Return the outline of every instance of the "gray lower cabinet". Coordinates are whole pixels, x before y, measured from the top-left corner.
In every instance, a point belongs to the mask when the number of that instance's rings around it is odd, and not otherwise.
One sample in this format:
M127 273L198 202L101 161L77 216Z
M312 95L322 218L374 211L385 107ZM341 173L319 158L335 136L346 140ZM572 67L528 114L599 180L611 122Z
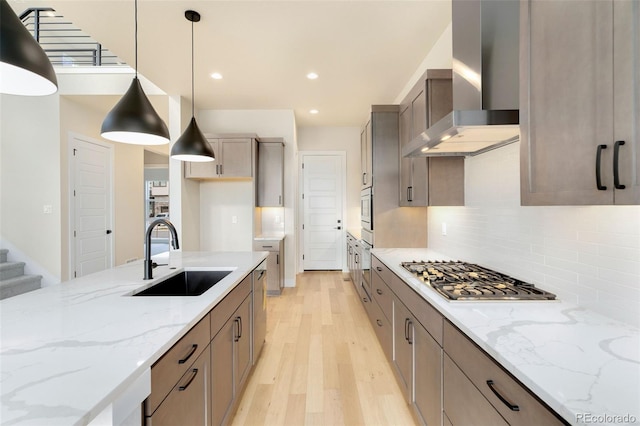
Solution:
M250 329L251 317L250 277L247 277L240 286L244 287L238 292L233 292L224 299L223 304L231 295L231 298L221 314L211 317L212 330L218 330L211 342L211 416L213 425L220 425L228 423L241 394L252 364L251 351L252 338ZM220 329L220 323L233 307L237 307L227 318ZM237 306L237 300L244 297L241 303Z
M257 188L256 193L257 197L256 204L257 207L282 207L284 203L283 193L284 189L284 145L282 141L276 142L261 140L258 144Z
M207 137L217 159L212 162L185 162L184 167L184 172L185 178L200 179L243 178L249 178L253 177L253 155L255 139L245 137L233 138L221 138Z
M402 102L400 107L399 126L400 175L399 202L400 206L414 207L419 206L453 206L464 205L464 157L444 157L406 158L401 156L402 148L433 124L452 111L452 73L450 69L433 69L426 71Z
M640 164L640 144L639 140L640 118L640 80L637 75L640 64L640 4L633 0L617 0L557 2L522 0L521 4L520 71L521 161L521 199L523 205L563 205L640 204L640 181L638 171Z
M152 415L146 418L146 426L173 426L178 425L209 426L207 409L209 397L208 379L210 364L210 348L208 344L198 358L191 364L186 372L171 390L162 403Z
M467 425L471 424L486 425L561 425L566 423L526 388L522 385L448 321L444 322L444 407L445 415L453 425Z
M253 241L253 251L265 251L269 252L267 260L267 295L272 296L280 295L283 287L284 287L284 239L274 239L272 240L258 239Z

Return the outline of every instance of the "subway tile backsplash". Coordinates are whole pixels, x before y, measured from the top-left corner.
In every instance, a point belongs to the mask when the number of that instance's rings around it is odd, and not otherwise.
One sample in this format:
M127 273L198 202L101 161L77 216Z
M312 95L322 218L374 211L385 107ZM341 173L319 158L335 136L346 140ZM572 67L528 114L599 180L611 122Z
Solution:
M478 263L532 283L557 294L559 298L587 307L608 316L640 327L640 206L570 206L520 207L519 182L519 142L481 155L465 159L465 207L430 207L428 215L428 246L432 249L457 259ZM442 235L442 223L446 223L447 235Z

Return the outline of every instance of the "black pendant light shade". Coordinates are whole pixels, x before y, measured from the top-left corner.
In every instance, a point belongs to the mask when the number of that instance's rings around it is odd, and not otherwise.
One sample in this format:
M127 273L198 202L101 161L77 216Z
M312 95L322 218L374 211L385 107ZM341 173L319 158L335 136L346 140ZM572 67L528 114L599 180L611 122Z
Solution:
M139 79L135 77L126 93L108 114L102 123L101 136L107 139L124 143L144 145L159 145L169 143L170 136L166 125L156 112L142 89Z
M171 157L176 160L195 162L203 162L215 160L215 155L213 150L198 126L194 117L192 117L189 124L183 133L173 146L171 150Z
M0 0L0 76L0 93L16 95L34 96L49 95L57 92L57 79L53 68L45 52L16 15L6 0Z
M135 76L128 90L103 121L101 129L101 136L107 139L124 143L142 145L161 145L170 143L170 135L166 125L154 109L151 103L145 94L138 78L138 53L137 43L138 13L137 0L134 2L135 46Z
M191 22L192 50L191 60L192 62L192 117L189 124L181 136L174 144L171 150L171 158L183 161L200 162L215 161L215 153L197 125L194 115L194 54L193 31L193 22L200 22L200 13L189 9L185 13L185 18Z

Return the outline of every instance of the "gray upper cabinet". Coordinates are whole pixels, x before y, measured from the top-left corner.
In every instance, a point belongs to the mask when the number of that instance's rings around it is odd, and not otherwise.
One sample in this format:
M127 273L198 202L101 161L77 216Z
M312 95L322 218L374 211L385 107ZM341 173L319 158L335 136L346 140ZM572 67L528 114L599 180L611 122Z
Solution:
M207 138L213 149L217 160L210 162L185 162L184 170L186 178L201 179L240 178L251 178L253 175L253 147L255 140L251 138L242 137L238 138Z
M640 204L640 179L637 168L640 163L640 150L638 139L640 128L640 82L636 75L640 65L640 5L634 0L557 2L521 0L521 59L520 79L521 139L521 197L523 205L565 205Z
M284 144L281 142L265 142L261 141L258 145L257 197L257 207L280 207L284 205L283 192L284 187L283 183L284 177Z
M400 106L399 127L400 147L400 177L399 200L400 206L441 206L464 205L464 159L460 157L445 157L405 158L401 156L402 148L423 132L432 124L438 121L452 110L452 75L450 69L435 69L426 71L406 97Z

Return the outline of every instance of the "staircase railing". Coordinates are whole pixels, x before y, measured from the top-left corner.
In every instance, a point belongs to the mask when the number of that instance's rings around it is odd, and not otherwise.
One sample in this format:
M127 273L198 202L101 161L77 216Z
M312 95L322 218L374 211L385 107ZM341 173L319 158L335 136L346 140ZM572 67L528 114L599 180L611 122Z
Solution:
M126 66L127 64L71 23L62 16L56 13L53 8L45 7L34 7L26 10L19 16L26 27L40 44L54 66Z

